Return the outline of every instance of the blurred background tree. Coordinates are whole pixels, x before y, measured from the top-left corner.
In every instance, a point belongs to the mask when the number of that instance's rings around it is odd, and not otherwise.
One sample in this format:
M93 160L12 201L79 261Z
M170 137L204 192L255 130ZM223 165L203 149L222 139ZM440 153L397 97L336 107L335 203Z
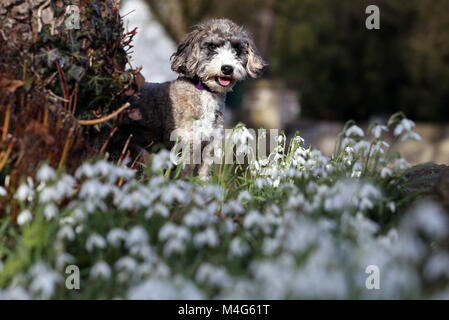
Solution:
M189 27L209 17L227 17L253 31L259 49L271 65L266 76L273 81L280 81L301 94L302 116L330 120L356 119L365 121L368 117L386 115L401 110L414 119L428 121L448 121L449 115L445 111L449 101L449 21L446 16L449 11L449 0L376 0L364 1L304 0L285 0L281 1L267 0L170 0L164 1L146 0L154 15L176 42L188 31ZM366 30L365 25L365 9L370 3L380 7L381 30Z

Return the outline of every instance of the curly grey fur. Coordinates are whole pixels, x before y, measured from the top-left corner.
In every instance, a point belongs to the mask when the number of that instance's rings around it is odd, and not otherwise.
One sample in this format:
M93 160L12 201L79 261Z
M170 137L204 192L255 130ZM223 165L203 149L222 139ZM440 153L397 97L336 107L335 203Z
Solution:
M140 99L131 100L131 107L122 127L123 130L134 133L133 143L143 148L151 141L163 142L170 148L173 144L169 137L173 130L179 129L192 130L193 123L196 119L204 121L213 128L219 128L223 126L223 112L225 105L225 96L237 82L249 76L255 78L260 76L266 64L259 55L250 34L228 19L213 19L197 25L181 41L172 57L172 69L180 75L176 81L161 83L146 83L142 86ZM232 74L223 74L222 69L223 63L233 68ZM197 169L197 173L207 176L208 169L203 166ZM200 90L194 85L200 82L207 90Z

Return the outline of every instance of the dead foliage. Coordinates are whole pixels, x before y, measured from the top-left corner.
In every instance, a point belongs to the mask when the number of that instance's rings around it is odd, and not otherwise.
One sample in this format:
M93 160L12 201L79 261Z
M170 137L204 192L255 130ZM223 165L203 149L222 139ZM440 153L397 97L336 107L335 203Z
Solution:
M0 184L5 186L11 195L25 176L33 176L40 163L45 160L52 166L73 171L83 159L96 157L100 152L105 152L111 133L115 132L116 123L127 100L134 95L143 81L139 68L135 69L130 65L128 53L132 47L131 42L137 30L125 32L118 9L120 1L88 0L79 1L67 0L2 0L0 6ZM79 28L73 27L71 14L77 14L67 8L75 4L79 13ZM0 201L0 214L4 212L6 198Z

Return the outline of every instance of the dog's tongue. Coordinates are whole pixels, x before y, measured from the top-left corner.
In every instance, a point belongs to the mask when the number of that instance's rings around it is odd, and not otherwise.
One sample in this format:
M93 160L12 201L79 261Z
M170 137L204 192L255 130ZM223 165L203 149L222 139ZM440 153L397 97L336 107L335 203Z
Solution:
M231 80L220 77L218 77L218 79L219 83L223 86L228 86L230 84Z

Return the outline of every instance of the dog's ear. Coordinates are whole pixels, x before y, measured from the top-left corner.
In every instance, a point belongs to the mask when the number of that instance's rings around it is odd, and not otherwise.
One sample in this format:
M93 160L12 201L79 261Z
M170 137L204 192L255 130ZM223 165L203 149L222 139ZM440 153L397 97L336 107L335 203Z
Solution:
M252 40L251 40L249 41L248 42L248 53L247 60L246 69L249 75L253 78L257 78L261 76L267 64L260 55L257 50Z
M200 56L200 42L202 33L200 29L196 28L196 29L184 36L177 48L177 51L171 56L172 62L171 67L173 71L182 75L189 77L193 77L196 73L196 68L198 64Z

